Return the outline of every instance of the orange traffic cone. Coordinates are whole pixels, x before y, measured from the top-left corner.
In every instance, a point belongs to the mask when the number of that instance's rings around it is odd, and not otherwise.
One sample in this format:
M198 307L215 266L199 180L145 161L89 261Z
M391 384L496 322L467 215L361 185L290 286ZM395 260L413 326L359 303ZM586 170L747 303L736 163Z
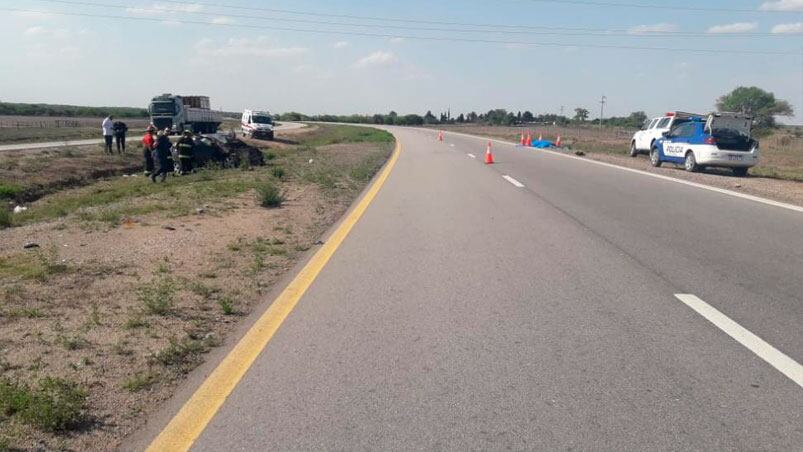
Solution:
M532 136L530 132L528 132L527 135L525 144L527 147L531 147L532 145Z
M489 139L488 144L486 149L485 158L485 164L494 164L494 160L493 155L491 150L492 146L492 144L490 140Z
M521 133L520 144L521 146L525 146L526 144L525 134L523 132Z
M562 140L560 135L558 135L556 141L556 146L558 147L562 147Z

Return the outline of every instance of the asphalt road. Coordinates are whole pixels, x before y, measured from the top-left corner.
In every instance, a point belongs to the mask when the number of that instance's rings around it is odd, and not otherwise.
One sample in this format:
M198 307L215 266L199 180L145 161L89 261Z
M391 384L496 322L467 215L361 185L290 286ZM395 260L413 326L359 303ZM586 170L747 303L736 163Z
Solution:
M48 142L19 143L13 144L0 145L0 152L5 151L44 149L58 147L81 146L86 145L101 144L103 141L102 137L94 139L71 140ZM306 127L306 124L300 123L277 123L276 131L280 131L296 129ZM126 139L126 142L139 141L142 137L137 134L129 134Z
M795 365L803 360L803 213L551 154L495 144L496 165L482 164L486 141L447 134L445 143L437 142L434 130L393 129L404 147L396 166L380 193L193 446L196 451L277 450L799 450L803 444L803 387L747 347L735 339L674 295L692 294L783 353Z

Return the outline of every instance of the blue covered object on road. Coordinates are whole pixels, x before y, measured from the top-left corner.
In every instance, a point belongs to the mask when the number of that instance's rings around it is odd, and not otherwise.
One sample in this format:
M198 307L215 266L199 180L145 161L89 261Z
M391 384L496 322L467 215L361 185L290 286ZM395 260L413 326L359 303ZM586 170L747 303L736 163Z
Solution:
M554 142L547 140L534 140L532 143L532 147L537 148L542 148L540 149L555 147L555 146Z

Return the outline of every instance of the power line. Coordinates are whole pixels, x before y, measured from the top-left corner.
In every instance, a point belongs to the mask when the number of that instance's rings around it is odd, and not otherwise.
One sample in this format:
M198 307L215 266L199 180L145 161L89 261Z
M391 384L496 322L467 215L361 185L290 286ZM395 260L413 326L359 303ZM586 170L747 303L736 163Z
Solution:
M710 12L747 13L772 13L795 14L801 14L801 11L774 10L768 9L728 8L697 6L685 6L635 3L631 2L618 2L587 0L526 0L535 3L542 3L563 4L579 6L609 7L668 10L677 11Z
M764 50L732 50L638 46L595 44L581 44L546 42L522 41L484 39L478 38L461 38L378 33L351 31L325 30L240 24L231 24L189 20L178 20L173 22L186 24L273 31L283 31L304 33L385 38L400 38L413 40L497 44L568 48L584 48L651 51L667 51L713 55L720 54L767 55L797 55L797 52ZM46 14L52 14L79 17L151 22L158 23L163 22L164 18L125 16L59 11L47 11L0 7L0 11Z
M719 33L715 34L696 32L662 31L648 31L563 27L533 27L529 31L505 29L501 30L470 30L450 28L425 27L401 25L375 24L324 21L305 19L296 19L238 14L227 12L222 13L199 11L187 11L179 9L163 8L156 9L145 7L133 7L124 5L82 1L58 0L34 0L42 2L72 5L144 11L167 12L197 15L211 17L223 17L254 20L267 20L333 26L349 26L353 27L393 29L413 31L424 31L454 33L487 33L517 35L545 35L566 36L637 37L662 38L673 37L684 38L688 37L727 38L772 37L789 37L791 34L763 33ZM503 27L500 25L488 25L482 27ZM559 30L560 32L544 30Z

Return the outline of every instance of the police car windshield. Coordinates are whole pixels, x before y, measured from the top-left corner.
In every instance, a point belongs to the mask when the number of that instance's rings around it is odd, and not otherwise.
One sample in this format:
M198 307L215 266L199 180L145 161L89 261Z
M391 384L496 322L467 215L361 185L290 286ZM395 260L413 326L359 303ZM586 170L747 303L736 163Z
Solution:
M252 122L258 124L272 124L272 118L269 116L253 116L252 118Z
M175 112L174 107L174 102L154 102L151 107L152 113L167 113L172 114Z

